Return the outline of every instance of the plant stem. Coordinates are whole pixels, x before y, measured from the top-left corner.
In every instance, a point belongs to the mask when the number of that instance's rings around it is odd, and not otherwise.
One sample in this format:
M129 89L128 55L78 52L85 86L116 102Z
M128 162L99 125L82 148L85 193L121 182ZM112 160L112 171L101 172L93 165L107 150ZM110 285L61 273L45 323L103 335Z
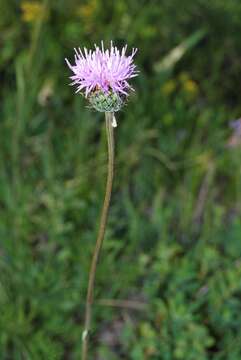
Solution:
M84 330L82 336L82 360L87 360L88 354L88 347L89 335L91 323L92 308L94 297L94 287L96 275L96 270L104 238L111 196L113 180L114 170L114 133L112 123L114 114L106 112L105 114L106 124L106 128L108 147L108 171L105 196L101 214L100 223L98 234L94 251L90 269L89 276L87 295L86 302L85 319L85 323Z

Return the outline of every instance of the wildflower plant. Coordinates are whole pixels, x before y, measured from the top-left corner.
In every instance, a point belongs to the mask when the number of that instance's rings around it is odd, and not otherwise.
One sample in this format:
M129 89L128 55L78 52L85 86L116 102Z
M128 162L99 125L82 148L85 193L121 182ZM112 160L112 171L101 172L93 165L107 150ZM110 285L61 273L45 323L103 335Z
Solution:
M126 55L127 45L120 50L111 43L109 49L105 49L102 41L101 48L95 45L95 50L79 49L74 49L75 53L74 58L75 62L73 66L66 58L67 64L73 73L70 79L72 80L71 85L76 86L76 93L81 93L88 100L90 107L100 112L105 112L107 140L108 146L108 171L105 196L101 214L99 230L92 260L89 277L86 303L85 322L82 340L82 360L86 360L88 355L88 341L91 322L91 317L94 294L94 286L96 274L96 270L104 237L111 196L114 171L114 132L113 127L117 126L116 120L114 114L122 108L126 101L130 91L134 89L129 85L129 79L138 75L133 59L137 49L132 49L131 55Z

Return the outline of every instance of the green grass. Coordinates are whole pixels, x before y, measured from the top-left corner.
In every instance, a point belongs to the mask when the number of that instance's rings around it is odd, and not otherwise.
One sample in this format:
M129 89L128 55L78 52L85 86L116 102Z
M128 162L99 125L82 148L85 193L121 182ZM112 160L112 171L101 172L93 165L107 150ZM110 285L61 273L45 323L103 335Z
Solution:
M110 217L97 278L92 341L92 359L105 360L129 359L134 360L239 360L241 356L241 298L240 147L230 148L226 145L230 135L229 120L240 116L240 55L241 5L236 1L183 1L181 6L177 0L149 1L140 0L109 2L99 0L86 2L45 1L48 15L44 21L24 22L18 2L1 1L0 38L2 46L0 57L0 173L0 360L79 359L88 273L96 236L106 177L106 142L103 116L88 109L86 102L69 87L69 71L63 59L72 56L74 46L91 46L102 39L140 48L136 59L141 75L132 82L136 90L123 111L119 113L116 134L116 171ZM135 309L113 307L107 300L133 300ZM182 49L180 58L173 57L173 49ZM49 92L49 99L43 99L44 92Z

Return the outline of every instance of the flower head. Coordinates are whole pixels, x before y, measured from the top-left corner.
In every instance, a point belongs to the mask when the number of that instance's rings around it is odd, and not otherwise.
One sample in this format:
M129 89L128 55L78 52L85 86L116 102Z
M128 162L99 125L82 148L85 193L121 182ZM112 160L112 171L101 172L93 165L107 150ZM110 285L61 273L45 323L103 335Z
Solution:
M95 50L87 50L85 47L83 53L80 48L75 49L75 64L73 65L66 59L69 68L73 71L73 75L70 77L72 81L71 85L76 85L77 89L76 92L83 92L86 98L88 98L93 107L100 111L118 111L122 105L125 98L128 94L128 90L133 90L128 82L129 79L138 75L136 67L133 63L133 58L137 50L138 49L132 49L131 55L127 56L126 54L127 46L123 47L121 51L111 43L110 49L104 49L103 41L100 48L95 45Z

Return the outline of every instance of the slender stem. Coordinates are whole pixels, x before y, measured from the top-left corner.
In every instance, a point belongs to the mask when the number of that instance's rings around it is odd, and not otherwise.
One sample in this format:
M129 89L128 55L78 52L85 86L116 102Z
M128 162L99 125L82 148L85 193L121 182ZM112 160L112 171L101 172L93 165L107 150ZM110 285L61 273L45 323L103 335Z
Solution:
M91 323L92 307L94 298L94 287L96 274L96 270L103 242L106 226L111 196L113 180L114 170L114 133L112 124L113 118L113 113L105 113L106 123L106 127L108 147L108 171L105 196L101 214L100 223L98 234L95 247L90 269L89 276L87 295L86 302L85 319L85 323L84 330L82 336L82 360L87 360L88 354L88 345L89 335Z

